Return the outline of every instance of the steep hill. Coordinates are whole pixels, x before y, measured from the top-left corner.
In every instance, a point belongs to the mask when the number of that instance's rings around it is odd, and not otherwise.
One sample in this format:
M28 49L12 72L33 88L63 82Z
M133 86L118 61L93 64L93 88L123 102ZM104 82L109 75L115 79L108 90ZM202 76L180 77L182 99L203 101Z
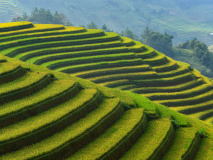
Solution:
M61 25L55 25L33 24L29 22L22 22L18 23L0 24L0 53L7 56L16 58L25 61L29 64L35 64L43 66L53 70L64 72L82 78L87 79L100 85L129 91L143 95L155 102L165 105L178 112L193 116L202 120L212 123L213 119L213 112L212 108L213 102L213 94L212 83L209 79L202 75L196 70L192 68L187 64L182 62L178 62L151 48L138 42L125 37L120 37L117 33L107 32L103 32L103 30L93 29L86 29L82 27L65 27Z
M178 44L196 37L200 40L204 42L209 46L213 44L212 36L208 34L212 32L212 17L213 3L209 0L194 0L196 1L189 0L185 1L181 0L148 0L118 0L120 1L112 0L98 0L100 1L92 0L77 0L30 0L9 0L12 2L24 13L25 12L30 13L34 7L49 9L53 12L57 11L66 15L74 25L86 25L92 21L94 21L100 28L104 23L111 29L115 31L120 32L128 27L130 29L135 33L140 36L144 28L148 26L152 29L158 31L162 32L166 32L174 35L174 45ZM5 22L5 20L0 19L0 22ZM9 21L13 20L8 18L7 20ZM9 9L7 13L10 13Z
M166 160L173 159L179 160L180 159L211 160L212 156L213 134L213 130L212 125L206 124L200 120L183 115L169 109L161 105L155 104L142 96L136 94L124 92L115 89L111 89L97 85L89 81L72 76L64 73L52 71L46 68L27 63L0 55L0 128L0 159L4 160L43 159L108 159L113 160L120 159L157 159L161 158ZM30 23L23 23L14 28L14 24L7 27L11 34L17 34L23 32L20 27Z

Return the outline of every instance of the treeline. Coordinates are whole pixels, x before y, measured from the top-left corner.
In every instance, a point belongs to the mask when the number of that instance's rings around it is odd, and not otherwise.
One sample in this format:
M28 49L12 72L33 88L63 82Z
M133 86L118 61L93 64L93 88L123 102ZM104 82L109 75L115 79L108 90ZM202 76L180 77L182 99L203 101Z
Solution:
M202 64L206 64L210 65L210 61L211 57L210 50L209 52L208 48L205 43L201 42L195 38L190 41L189 40L185 42L178 45L177 48L186 49L192 50L195 57L199 58Z
M27 15L27 13L24 13L24 15L20 17L13 18L12 22L21 21L29 21L38 24L38 23L43 24L62 24L67 26L71 26L73 25L67 18L63 13L59 13L56 11L53 15L50 10L46 10L42 8L38 9L37 7L35 8L34 8L30 15Z

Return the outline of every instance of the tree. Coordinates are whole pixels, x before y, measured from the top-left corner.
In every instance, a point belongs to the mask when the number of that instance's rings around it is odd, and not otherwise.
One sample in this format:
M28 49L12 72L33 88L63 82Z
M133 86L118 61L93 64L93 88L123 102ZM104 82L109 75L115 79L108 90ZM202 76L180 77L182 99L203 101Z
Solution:
M181 43L177 45L177 48L188 49L190 49L189 45L190 43L188 39L186 42Z
M195 49L194 48L196 45L197 44L201 43L195 38L191 40L189 44L189 48L191 49Z
M92 22L87 25L87 28L90 29L97 29L98 28L96 24L92 21Z
M208 49L207 45L202 42L200 42L200 41L196 39L198 38L193 38L190 42L189 40L185 42L178 45L177 48L188 49L192 50L193 52L193 54L194 58L200 59L199 60L201 64L209 65L211 57L210 53Z
M158 32L151 30L147 27L148 28L145 28L142 35L141 34L142 39L141 41L146 44L161 52L162 52L169 56L173 56L172 43L173 36L166 33L162 34Z
M105 31L107 31L107 29L108 29L106 25L104 24L101 29Z
M121 31L120 35L126 37L136 40L138 40L138 36L133 33L129 28L126 28L125 31Z

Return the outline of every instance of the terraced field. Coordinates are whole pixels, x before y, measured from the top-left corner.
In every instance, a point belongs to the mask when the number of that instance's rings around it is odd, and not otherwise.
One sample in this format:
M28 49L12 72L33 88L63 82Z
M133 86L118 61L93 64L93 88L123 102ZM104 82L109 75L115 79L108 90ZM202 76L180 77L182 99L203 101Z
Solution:
M196 70L191 68L188 64L176 61L170 58L148 46L141 44L141 43L125 37L120 37L117 33L107 32L97 29L86 29L82 27L68 27L60 25L45 25L33 24L29 22L12 23L0 24L0 53L7 56L19 59L28 63L40 65L56 71L64 72L82 78L87 79L100 85L129 91L143 95L153 101L167 106L177 111L212 123L212 115L213 97L212 82L207 78L203 76Z
M137 94L128 94L125 92L100 86L86 80L71 76L68 74L49 70L46 68L23 62L15 59L0 55L0 155L0 159L5 160L44 159L58 160L65 159L69 160L74 159L105 159L114 160L121 159L163 159L167 160L171 159L182 160L180 159L212 160L213 129L211 124L206 124L200 120L183 115L171 110L164 106L155 104L142 96Z

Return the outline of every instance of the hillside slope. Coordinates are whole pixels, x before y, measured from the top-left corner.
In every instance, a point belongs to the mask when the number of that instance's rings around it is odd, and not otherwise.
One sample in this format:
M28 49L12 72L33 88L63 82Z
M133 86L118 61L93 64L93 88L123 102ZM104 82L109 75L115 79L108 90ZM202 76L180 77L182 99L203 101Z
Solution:
M182 115L161 105L155 104L140 95L126 93L119 90L111 89L97 85L89 81L75 77L64 73L52 71L46 68L27 63L0 55L0 122L0 159L4 160L43 159L108 159L112 160L121 159L157 159L180 159L211 160L212 156L213 134L213 130L212 126L194 118Z
M86 29L82 27L65 27L61 25L55 25L33 24L29 22L22 22L18 23L0 24L0 53L7 56L17 58L28 63L29 65L33 63L39 65L46 67L50 69L63 72L89 80L103 86L125 90L144 95L152 101L165 105L181 113L193 116L206 121L212 123L213 119L213 112L212 108L213 102L213 95L212 82L207 78L200 74L197 70L193 69L186 63L178 62L151 48L138 42L125 37L120 37L117 33L107 32L103 32L103 30L93 29Z
M208 0L198 0L194 1L190 0L185 1L181 0L160 0L162 1L154 0L118 0L120 1L112 0L86 0L88 1L80 0L35 0L31 1L27 0L9 0L18 6L22 13L27 12L28 16L35 7L48 9L53 12L57 11L60 13L64 13L70 20L73 24L78 25L86 25L92 21L94 21L100 28L104 23L111 29L117 32L120 32L128 27L130 29L139 36L142 34L143 29L147 26L152 29L163 33L166 32L175 36L172 44L176 45L192 38L197 37L201 41L205 42L209 46L213 44L212 36L208 35L212 32L212 15L213 6L212 1ZM0 22L7 22L4 20L0 20ZM8 18L7 20L9 21L13 20ZM7 13L10 13L9 9Z

